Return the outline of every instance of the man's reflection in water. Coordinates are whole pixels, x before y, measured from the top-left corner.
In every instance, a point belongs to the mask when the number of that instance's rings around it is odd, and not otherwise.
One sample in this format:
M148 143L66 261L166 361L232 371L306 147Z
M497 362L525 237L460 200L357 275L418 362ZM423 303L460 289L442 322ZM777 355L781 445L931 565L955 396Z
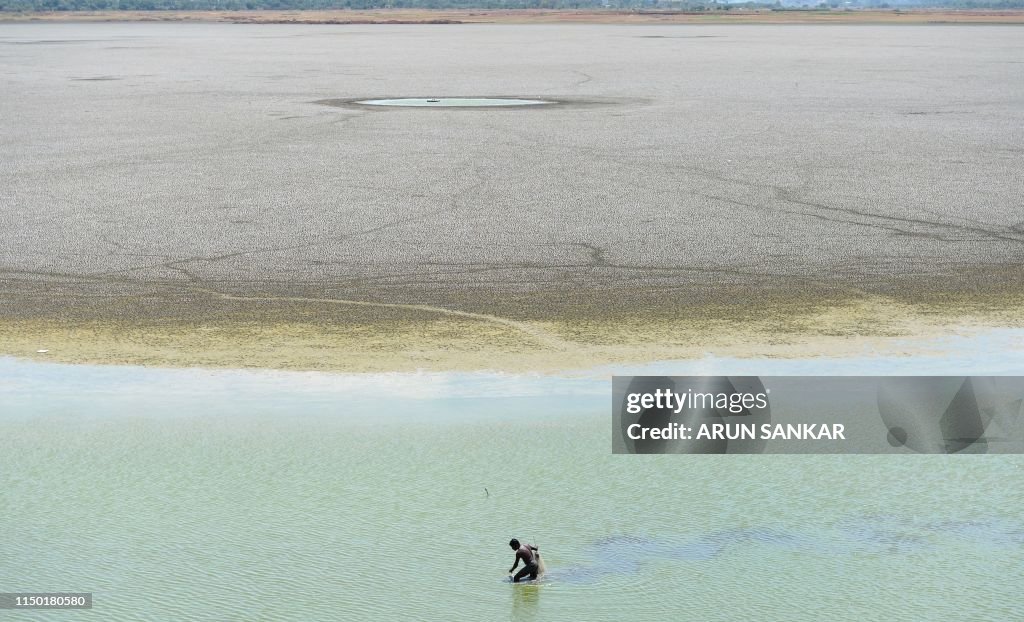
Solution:
M530 582L531 583L519 583L511 585L512 597L512 605L511 620L518 621L529 621L539 619L539 600L540 592L543 586L539 584Z

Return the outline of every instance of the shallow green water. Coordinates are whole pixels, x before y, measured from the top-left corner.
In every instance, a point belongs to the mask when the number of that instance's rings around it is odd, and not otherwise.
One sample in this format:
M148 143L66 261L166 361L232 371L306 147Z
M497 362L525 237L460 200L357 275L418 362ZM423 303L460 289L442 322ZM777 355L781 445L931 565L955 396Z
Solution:
M293 388L282 405L251 398L256 392L211 373L204 400L181 403L174 417L160 412L175 405L160 396L136 398L133 415L101 392L56 403L56 395L35 393L34 407L8 389L8 404L35 415L0 418L0 531L5 538L0 570L1 591L92 591L93 612L6 613L14 619L95 620L505 620L645 620L1010 619L1024 608L1024 458L1016 456L611 456L604 395L555 400L549 408L508 395L490 407L469 398L401 402L349 403ZM550 574L538 586L503 583L513 557L506 543L512 535L541 545Z

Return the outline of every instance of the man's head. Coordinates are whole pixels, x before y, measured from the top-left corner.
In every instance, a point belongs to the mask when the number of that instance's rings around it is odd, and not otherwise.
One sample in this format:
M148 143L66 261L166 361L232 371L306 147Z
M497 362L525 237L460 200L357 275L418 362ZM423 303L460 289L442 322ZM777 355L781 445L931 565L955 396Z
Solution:
M520 542L516 539L513 538L509 543L510 547L513 549L518 549L520 546Z

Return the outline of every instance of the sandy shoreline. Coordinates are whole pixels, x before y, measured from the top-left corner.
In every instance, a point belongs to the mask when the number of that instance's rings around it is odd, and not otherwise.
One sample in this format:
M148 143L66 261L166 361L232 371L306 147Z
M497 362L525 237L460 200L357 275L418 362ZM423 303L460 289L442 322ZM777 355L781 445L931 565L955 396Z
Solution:
M823 304L798 304L753 308L714 306L673 309L673 315L620 314L613 316L514 320L482 313L447 314L425 307L342 303L299 299L271 301L238 298L191 304L206 311L189 317L129 317L131 306L101 315L0 319L0 355L67 363L150 365L164 367L252 368L346 372L466 371L553 372L612 364L634 364L666 360L697 359L708 355L742 358L811 358L819 356L902 356L916 353L911 343L971 333L990 328L1024 328L1019 308L1024 297L976 298L935 304L910 304L881 296Z
M825 24L829 23L904 24L954 23L973 24L1024 24L1024 10L961 10L939 9L832 11L810 10L745 10L694 12L660 10L642 11L546 10L534 9L506 10L381 9L377 10L239 11L100 11L0 12L0 22L203 22L281 24L481 24L488 23L511 24L742 24Z

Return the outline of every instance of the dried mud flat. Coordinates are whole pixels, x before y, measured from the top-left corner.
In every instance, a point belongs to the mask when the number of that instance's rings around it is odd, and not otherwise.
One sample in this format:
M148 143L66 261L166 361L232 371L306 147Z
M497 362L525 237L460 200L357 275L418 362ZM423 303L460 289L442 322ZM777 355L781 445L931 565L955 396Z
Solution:
M550 370L705 355L792 356L899 351L902 337L927 339L988 326L1021 326L1024 244L1020 155L1024 150L1024 52L1015 26L713 25L541 25L379 26L39 23L0 25L0 139L7 154L0 169L0 353L72 362L371 371L426 369ZM320 104L354 98L504 96L559 100L577 104L527 110L364 110Z
M380 9L376 10L328 10L190 11L100 11L0 12L0 21L128 22L216 22L262 24L478 24L485 23L508 24L749 24L821 24L825 23L918 24L934 23L1013 24L1024 23L1024 10L956 10L934 9L851 10L753 10L737 9L728 11L614 10L556 10L524 9L510 10Z

